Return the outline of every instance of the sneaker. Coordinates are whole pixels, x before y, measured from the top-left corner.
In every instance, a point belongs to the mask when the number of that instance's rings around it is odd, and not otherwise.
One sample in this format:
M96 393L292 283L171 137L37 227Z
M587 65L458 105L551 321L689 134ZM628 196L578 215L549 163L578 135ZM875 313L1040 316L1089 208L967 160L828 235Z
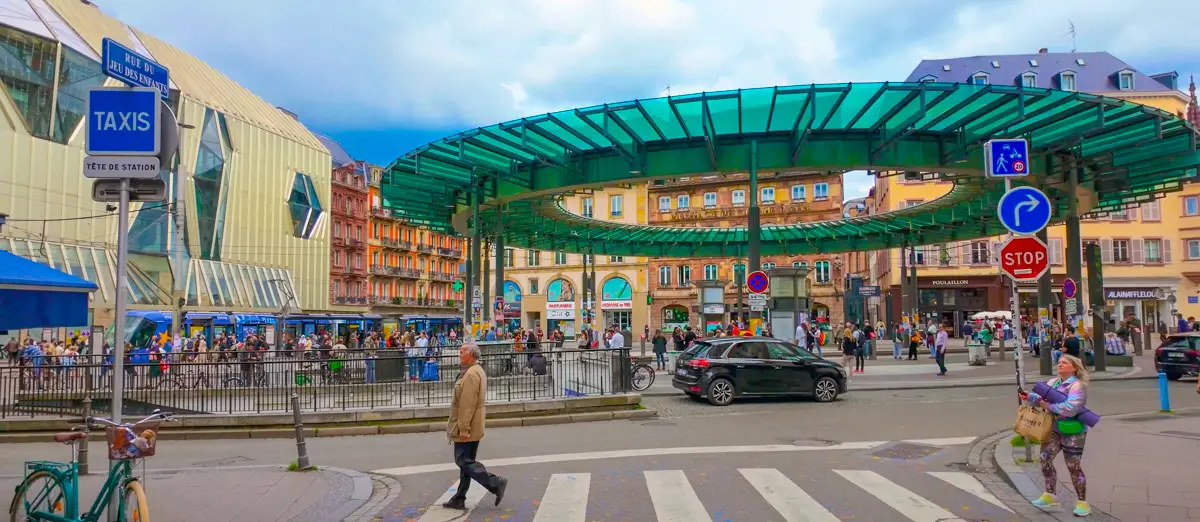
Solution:
M442 504L443 508L457 510L466 511L467 509L465 505L465 499L452 498L448 501Z
M1049 493L1044 493L1032 502L1033 505L1040 508L1054 507L1060 505L1056 497Z
M1085 517L1091 514L1091 510L1089 504L1085 501L1077 501L1073 510L1073 514L1078 517Z

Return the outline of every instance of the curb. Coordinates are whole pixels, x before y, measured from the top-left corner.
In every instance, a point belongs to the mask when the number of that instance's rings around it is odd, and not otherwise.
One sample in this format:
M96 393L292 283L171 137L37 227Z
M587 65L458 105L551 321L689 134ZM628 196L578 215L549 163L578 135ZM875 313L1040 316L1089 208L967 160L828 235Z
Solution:
M373 522L379 520L381 512L398 499L401 492L401 486L395 478L383 475L369 474L373 489L369 499L342 520L346 522Z

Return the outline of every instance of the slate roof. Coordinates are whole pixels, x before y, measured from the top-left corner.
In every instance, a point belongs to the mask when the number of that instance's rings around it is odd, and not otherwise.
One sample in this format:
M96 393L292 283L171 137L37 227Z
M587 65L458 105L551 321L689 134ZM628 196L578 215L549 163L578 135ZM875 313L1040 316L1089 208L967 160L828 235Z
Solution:
M1172 89L1107 52L1092 52L976 56L955 58L922 60L907 78L907 82L916 82L927 76L934 76L938 82L957 83L970 83L972 76L981 71L990 75L989 83L997 85L1019 85L1023 74L1033 72L1037 74L1036 87L1059 89L1059 73L1066 71L1074 72L1076 76L1076 90L1083 92L1106 92L1119 91L1118 72L1125 70L1134 71L1134 91L1171 91ZM946 65L951 66L949 71L943 70ZM1037 66L1031 65L1030 60L1036 61ZM1083 65L1078 64L1077 60L1083 60ZM992 66L996 61L1000 67Z
M331 155L332 164L333 168L337 168L354 163L353 159L338 142L328 136L319 133L313 132L314 136L328 149Z

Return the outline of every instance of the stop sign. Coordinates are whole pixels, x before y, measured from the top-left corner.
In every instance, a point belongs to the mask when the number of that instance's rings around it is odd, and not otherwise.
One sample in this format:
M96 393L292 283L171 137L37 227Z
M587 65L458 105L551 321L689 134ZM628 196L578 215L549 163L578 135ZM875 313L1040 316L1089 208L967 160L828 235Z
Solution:
M1008 239L1000 249L1000 264L1003 272L1015 281L1036 281L1049 270L1048 246L1035 236L1021 236Z

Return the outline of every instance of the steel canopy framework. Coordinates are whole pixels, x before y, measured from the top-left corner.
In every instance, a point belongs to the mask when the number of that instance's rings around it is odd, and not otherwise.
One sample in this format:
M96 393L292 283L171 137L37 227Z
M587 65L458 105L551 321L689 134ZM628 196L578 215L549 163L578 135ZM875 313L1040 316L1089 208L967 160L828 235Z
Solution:
M576 215L561 206L562 197L602 187L695 175L748 172L753 161L758 171L838 172L869 169L880 175L932 175L955 182L948 195L909 209L837 220L762 226L762 254L828 253L946 242L1003 233L994 210L1004 184L983 177L981 144L991 138L1024 137L1031 141L1031 176L1023 181L1040 186L1058 206L1053 222L1064 221L1068 198L1077 197L1088 213L1101 213L1152 200L1191 181L1200 165L1196 129L1175 115L1134 103L1082 93L1010 86L925 83L872 83L773 87L638 100L556 112L474 129L423 146L394 161L385 172L382 193L385 206L409 221L445 232L468 233L471 218L468 194L477 189L483 198L478 224L484 236L496 232L499 219L505 245L524 248L638 256L746 256L748 235L745 227L691 228L620 224ZM1067 173L1075 174L1079 189L1067 194Z

